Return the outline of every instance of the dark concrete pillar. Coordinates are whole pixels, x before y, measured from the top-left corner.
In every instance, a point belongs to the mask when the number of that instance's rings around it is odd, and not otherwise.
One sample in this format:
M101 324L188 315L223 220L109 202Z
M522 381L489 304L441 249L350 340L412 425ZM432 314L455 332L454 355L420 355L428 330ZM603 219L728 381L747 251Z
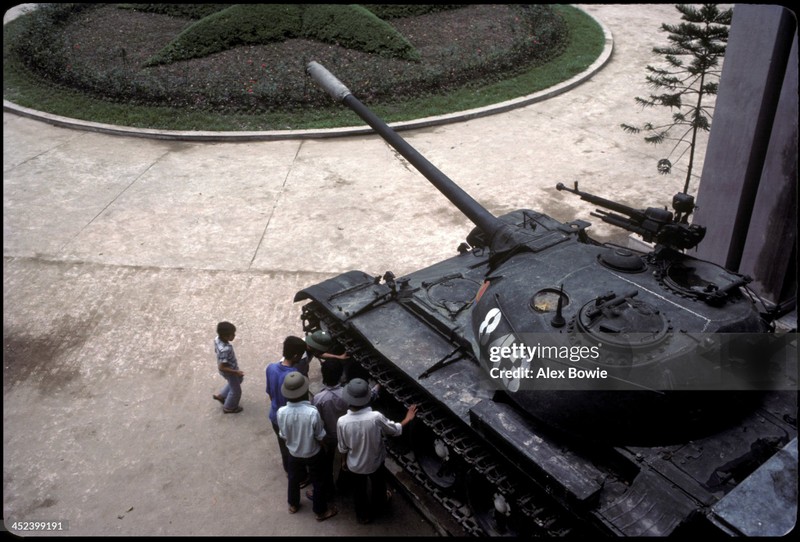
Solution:
M785 274L788 270L795 237L786 233L788 229L796 230L796 208L787 204L793 196L796 202L797 140L797 76L796 25L794 15L781 6L736 4L733 17L698 195L694 221L709 228L706 237L696 251L699 257L754 276L756 288L776 302L784 287ZM775 257L783 261L775 266ZM784 89L785 82L792 88Z
M754 277L753 288L761 295L774 302L791 296L796 288L787 278L796 278L797 232L798 87L798 40L795 36L770 137L766 156L739 267L740 272Z

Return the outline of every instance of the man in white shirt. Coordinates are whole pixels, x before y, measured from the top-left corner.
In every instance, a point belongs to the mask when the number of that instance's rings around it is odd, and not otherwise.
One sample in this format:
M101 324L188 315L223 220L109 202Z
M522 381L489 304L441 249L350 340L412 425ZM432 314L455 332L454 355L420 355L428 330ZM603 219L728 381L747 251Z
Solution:
M328 507L325 497L325 490L322 486L323 453L320 443L325 435L324 425L318 411L308 400L308 379L296 370L286 375L280 391L288 403L277 410L277 419L280 437L284 439L289 453L288 462L288 501L290 514L296 513L300 506L300 482L309 474L314 488L313 503L313 510L318 521L323 521L336 515L338 511L335 507Z
M404 428L416 415L417 405L411 405L402 421L398 423L390 420L381 413L373 410L369 405L372 397L368 382L356 377L345 386L342 396L350 406L349 411L338 420L337 425L338 448L345 458L345 466L352 474L352 485L354 504L358 523L370 523L376 512L385 507L391 494L387 490L382 468L386 455L386 451L383 436L399 436ZM367 493L371 481L372 496Z

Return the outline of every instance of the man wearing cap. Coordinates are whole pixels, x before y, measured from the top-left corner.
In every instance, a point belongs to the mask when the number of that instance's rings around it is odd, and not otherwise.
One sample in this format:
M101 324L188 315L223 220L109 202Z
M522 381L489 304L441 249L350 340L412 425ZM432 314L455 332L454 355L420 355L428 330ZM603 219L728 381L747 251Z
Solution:
M277 416L280 437L284 439L289 453L289 469L287 498L290 513L296 513L300 506L300 483L309 472L314 489L313 500L313 510L318 521L323 521L338 514L336 508L327 506L321 473L323 456L321 442L325 434L323 422L316 408L308 400L308 379L296 370L287 374L280 389L288 403L278 409Z
M383 436L399 436L404 428L416 415L417 406L411 404L402 422L393 422L369 406L372 396L368 383L363 379L355 378L345 386L342 396L350 406L348 412L338 420L337 426L338 448L345 458L345 466L353 474L352 481L354 504L358 523L370 523L377 509L386 505L391 494L386 489L386 484L382 469L386 454ZM372 486L372 499L368 494L368 481Z
M350 357L346 354L335 354L331 352L334 345L333 339L327 331L323 330L317 330L305 337L307 348L306 352L296 366L297 370L308 377L308 373L311 359L315 357L319 359L321 363L328 359L346 360Z

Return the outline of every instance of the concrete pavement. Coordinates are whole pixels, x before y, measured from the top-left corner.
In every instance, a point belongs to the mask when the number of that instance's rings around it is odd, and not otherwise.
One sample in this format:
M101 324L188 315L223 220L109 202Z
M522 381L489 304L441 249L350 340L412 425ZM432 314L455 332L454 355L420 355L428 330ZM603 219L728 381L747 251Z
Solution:
M396 499L393 516L366 526L357 525L347 500L336 518L316 523L308 505L295 516L286 514L285 483L267 413L263 368L280 357L280 344L287 334L301 335L300 306L291 302L296 291L349 269L381 275L389 269L398 276L450 256L473 226L377 135L356 135L334 138L304 134L302 139L215 141L154 139L61 127L6 110L3 137L3 516L5 520L68 520L70 536L229 535L427 535L439 532L404 499ZM660 24L680 22L673 5L582 5L610 31L614 52L602 70L570 91L499 114L402 132L405 139L495 215L523 207L541 210L560 220L588 219L593 207L554 189L557 182L580 181L582 189L638 207L666 205L683 184L682 162L669 177L658 175L654 164L667 152L619 129L620 122L641 123L659 113L639 110L633 97L646 95L645 66L656 61L650 49L667 41ZM236 351L245 376L241 415L225 416L210 395L223 383L214 366L212 343L220 319L237 324ZM602 223L589 229L596 238L621 240L627 236ZM317 366L312 369L312 391L321 386Z

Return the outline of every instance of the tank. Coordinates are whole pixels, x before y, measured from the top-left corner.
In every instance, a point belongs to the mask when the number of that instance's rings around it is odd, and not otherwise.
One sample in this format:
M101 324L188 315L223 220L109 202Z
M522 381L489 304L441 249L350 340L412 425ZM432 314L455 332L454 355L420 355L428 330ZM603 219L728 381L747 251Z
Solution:
M381 410L397 416L410 404L418 404L417 419L389 451L471 535L552 536L581 535L662 536L700 533L757 536L783 535L793 528L797 510L796 349L793 333L775 333L774 314L761 307L746 285L751 279L685 253L703 239L706 229L687 220L695 204L687 193L675 196L672 211L662 208L635 209L558 183L555 189L598 205L595 217L640 235L653 249L642 251L592 240L587 231L591 223L581 220L564 223L535 210L522 209L496 218L361 103L342 82L315 61L306 67L310 77L337 101L352 109L438 189L473 224L463 243L445 260L401 277L353 270L297 292L294 302L303 302L301 318L306 333L325 328L350 358L349 376L365 376L381 385Z

